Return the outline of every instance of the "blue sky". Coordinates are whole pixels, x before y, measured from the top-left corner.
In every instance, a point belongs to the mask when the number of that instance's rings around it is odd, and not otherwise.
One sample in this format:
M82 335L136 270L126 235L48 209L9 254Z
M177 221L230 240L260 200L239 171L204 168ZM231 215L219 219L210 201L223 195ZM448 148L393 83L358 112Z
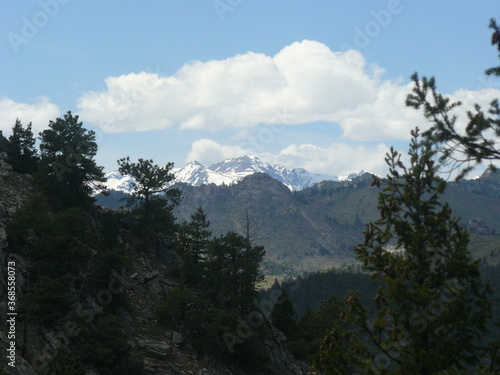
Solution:
M48 122L70 110L81 117L86 127L96 131L99 148L97 161L109 171L116 168L116 160L125 156L151 158L159 164L173 161L178 168L195 159L206 165L226 158L251 153L266 161L333 175L343 175L362 169L377 173L384 173L384 154L391 145L405 151L410 129L417 125L426 126L421 115L404 107L404 98L411 88L409 76L416 71L421 75L436 76L439 90L467 103L478 102L485 105L494 97L500 97L500 83L484 76L484 69L498 65L498 55L489 42L491 33L487 26L491 17L500 19L499 1L468 1L392 0L376 1L336 0L310 1L210 0L206 1L42 0L4 2L0 16L0 129L8 134L17 117L24 123L32 122L37 132L47 127Z

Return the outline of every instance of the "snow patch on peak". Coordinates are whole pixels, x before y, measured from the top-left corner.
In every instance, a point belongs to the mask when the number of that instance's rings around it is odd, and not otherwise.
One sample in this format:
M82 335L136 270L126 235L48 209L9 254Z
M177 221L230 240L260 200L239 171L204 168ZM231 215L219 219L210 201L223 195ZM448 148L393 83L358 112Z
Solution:
M361 172L355 173L350 173L349 175L341 177L339 177L339 181L350 181L356 178L357 177L361 176L366 173L364 170L359 171Z

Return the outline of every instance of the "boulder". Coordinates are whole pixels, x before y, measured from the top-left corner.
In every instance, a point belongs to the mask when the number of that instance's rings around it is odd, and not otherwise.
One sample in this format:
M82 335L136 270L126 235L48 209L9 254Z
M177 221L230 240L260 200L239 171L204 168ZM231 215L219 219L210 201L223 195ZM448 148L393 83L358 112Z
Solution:
M138 345L141 350L145 356L153 358L161 359L165 359L169 357L173 354L173 348L167 343L163 341L139 340Z

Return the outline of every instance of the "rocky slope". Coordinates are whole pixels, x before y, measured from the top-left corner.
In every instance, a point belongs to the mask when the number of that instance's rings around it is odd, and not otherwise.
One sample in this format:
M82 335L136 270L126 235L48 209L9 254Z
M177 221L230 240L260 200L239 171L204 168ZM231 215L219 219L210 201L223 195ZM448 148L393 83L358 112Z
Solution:
M125 296L126 302L114 306L120 319L128 342L130 352L138 354L144 365L144 374L177 375L181 374L214 375L236 375L249 373L247 368L239 367L237 361L222 361L218 358L209 356L199 357L190 342L194 334L185 330L182 324L168 330L157 321L155 313L159 300L168 295L178 284L178 280L169 276L168 268L180 261L173 250L169 238L159 238L155 246L146 248L135 239L133 234L124 229L119 240L133 257L131 263L124 268L114 270L107 287L79 301L73 310L83 322L78 325L70 321L51 329L17 318L16 333L16 367L9 367L4 361L0 361L0 372L18 375L47 375L47 364L67 348L71 348L72 343L84 340L82 332L89 327L94 327L108 305L121 294ZM8 246L5 226L31 193L30 177L14 173L7 163L0 158L0 260L2 277L0 281L0 315L6 317L6 290L7 261L16 262L16 292L19 300L28 288L27 275L30 265L22 250L12 253ZM299 375L307 373L304 365L296 361L286 347L284 335L275 329L267 319L263 318L258 324L263 334L251 343L265 353L268 359L260 370L250 373L267 375ZM0 326L0 350L4 359L11 341L7 338L8 328L3 317ZM93 225L99 226L104 217L113 213L106 209L97 208L89 218ZM87 368L86 375L100 375L95 370ZM243 327L235 327L235 333L245 329L249 326L245 322ZM246 336L238 333L240 340L245 340ZM246 315L241 321L247 321Z

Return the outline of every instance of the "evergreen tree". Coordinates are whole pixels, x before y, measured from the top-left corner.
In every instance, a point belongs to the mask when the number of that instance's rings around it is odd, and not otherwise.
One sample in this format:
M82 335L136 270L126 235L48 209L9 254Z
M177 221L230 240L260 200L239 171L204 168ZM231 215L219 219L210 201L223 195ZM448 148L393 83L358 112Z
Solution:
M490 316L489 287L482 282L479 270L479 261L472 260L467 249L468 234L459 224L459 220L453 217L449 206L440 202L440 198L445 188L445 182L437 176L439 165L435 162L436 150L429 140L419 141L418 130L411 133L413 137L409 152L410 168L403 164L399 153L392 148L386 158L390 171L386 181L387 185L379 195L378 202L381 218L377 221L367 225L364 242L355 248L358 259L381 285L374 299L377 310L373 320L361 304L357 294L351 292L347 299L350 314L358 325L367 333L374 351L367 359L372 365L370 373L399 374L440 374L478 364L482 351L480 340L486 331L486 322ZM331 341L322 353L323 363L327 363L330 355L339 350Z
M207 253L207 249L212 233L209 229L210 223L207 219L206 215L200 206L191 216L191 220L182 224L177 236L178 248L183 260L183 268L182 273L188 284L194 285L198 283L202 280L204 265L201 263L206 259Z
M32 173L36 171L38 159L37 152L35 145L36 140L33 135L31 122L25 129L21 122L17 119L10 135L6 149L9 164L17 171L23 173Z
M62 118L58 118L54 121L50 121L49 128L40 133L41 141L40 146L41 160L39 169L35 179L44 192L64 208L74 206L87 206L95 201L91 196L94 187L98 189L104 189L100 183L105 181L103 168L96 164L94 158L98 149L95 139L95 133L84 128L78 116L73 116L69 110Z
M1 158L2 154L7 152L8 142L7 138L4 136L2 130L0 130L0 156Z
M222 308L237 312L244 312L250 307L256 294L256 284L263 279L260 269L260 264L264 256L265 252L262 246L251 246L248 242L246 238L233 232L228 232L227 234L214 239L210 243L208 247L206 271L207 284L209 289L208 291L215 305Z
M153 160L147 160L139 158L137 163L132 163L129 157L118 159L119 172L123 175L130 175L133 179L131 186L133 190L130 202L131 206L135 202L139 201L144 207L148 207L152 199L162 192L169 200L172 205L179 203L180 193L177 189L168 188L167 184L175 179L172 169L175 164L169 163L163 167L153 164Z
M298 332L297 315L292 303L289 298L287 293L283 290L277 300L278 302L275 306L274 310L271 314L271 320L274 326L278 329L284 333L288 340L291 340L297 337Z
M491 45L495 46L497 49L499 53L499 58L500 56L500 29L498 25L497 24L495 19L491 19L490 21L490 25L489 26L493 31L491 38ZM487 75L500 76L500 66L496 66L498 67L493 67L486 70L485 72Z
M183 237L181 238L183 250L191 256L194 262L201 262L206 256L207 246L213 233L208 229L211 223L207 220L207 216L201 206L191 215L191 220L183 225L180 235Z
M127 205L137 210L140 218L137 228L148 242L149 248L155 248L158 235L162 234L173 235L175 218L173 214L173 209L180 201L181 194L178 189L167 186L168 183L174 180L175 176L170 172L173 167L173 163L169 163L163 167L153 164L152 160L139 159L137 163L132 163L129 157L118 160L119 172L123 175L130 175L133 179L131 186L133 190L132 195L127 201Z

